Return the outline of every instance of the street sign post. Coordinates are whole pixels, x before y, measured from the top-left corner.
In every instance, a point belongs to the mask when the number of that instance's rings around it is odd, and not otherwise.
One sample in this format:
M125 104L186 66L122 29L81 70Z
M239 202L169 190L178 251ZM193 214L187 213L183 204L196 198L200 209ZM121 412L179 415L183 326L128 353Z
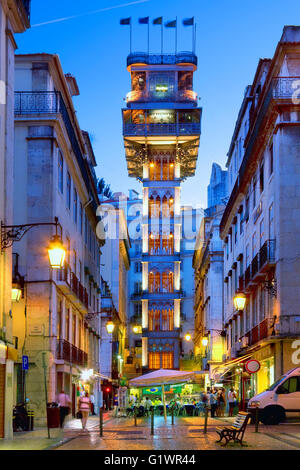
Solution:
M28 370L29 368L29 360L28 356L24 355L22 357L22 370Z
M252 374L258 372L260 369L260 363L258 360L254 359L249 359L245 364L245 369L248 373Z

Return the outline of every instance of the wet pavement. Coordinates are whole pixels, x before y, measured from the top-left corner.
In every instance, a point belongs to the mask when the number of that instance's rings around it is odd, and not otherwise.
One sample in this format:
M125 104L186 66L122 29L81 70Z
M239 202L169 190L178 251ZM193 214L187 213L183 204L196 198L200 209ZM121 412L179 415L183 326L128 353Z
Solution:
M72 432L71 440L55 448L59 450L161 450L240 450L241 446L237 444L230 444L225 448L215 441L218 439L215 428L219 426L231 424L233 420L229 418L208 418L207 433L204 433L204 417L195 417L175 418L175 425L171 424L171 417L165 425L163 417L155 417L155 425L154 436L151 435L150 418L138 419L135 427L133 418L112 418L104 424L103 438L99 436L99 428L95 427L84 432L79 430L79 435L74 436L74 430L66 430L65 435ZM300 450L300 423L286 423L276 426L267 426L261 425L257 434L254 425L248 425L244 439L245 446L241 449L254 450Z
M166 425L162 416L155 416L154 436L151 435L150 418L137 418L137 426L134 426L134 418L113 417L111 412L104 414L104 425L103 438L99 434L99 416L89 416L86 432L82 430L81 421L77 419L72 419L66 422L64 430L51 428L49 440L46 427L30 432L15 433L13 440L0 440L0 450L103 450L107 451L120 450L223 450L241 450L240 444L229 444L225 448L215 441L219 438L215 430L217 426L224 426L232 423L235 418L208 418L207 433L204 433L204 417L175 417L175 424L171 425L171 417L168 417ZM300 421L283 423L277 426L269 426L259 425L259 432L255 434L255 425L248 424L244 438L245 446L242 450L300 450Z

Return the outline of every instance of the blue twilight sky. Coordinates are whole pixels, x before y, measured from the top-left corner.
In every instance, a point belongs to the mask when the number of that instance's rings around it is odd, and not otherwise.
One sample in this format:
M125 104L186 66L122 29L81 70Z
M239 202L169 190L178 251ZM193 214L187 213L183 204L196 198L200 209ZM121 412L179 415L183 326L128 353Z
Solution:
M122 140L121 108L126 104L123 100L130 88L129 74L126 69L126 57L129 51L129 26L119 26L120 18L133 16L133 50L146 51L147 25L138 25L137 18L149 15L151 19L162 15L165 21L179 18L178 41L178 50L191 50L191 27L183 27L181 19L194 16L197 24L197 41L198 69L195 75L194 88L201 98L200 104L203 108L202 132L196 176L184 182L182 192L182 203L197 206L206 206L206 192L213 161L224 166L237 115L246 85L252 82L259 58L272 57L284 25L300 25L300 0L143 0L131 5L135 0L53 0L49 1L32 0L31 29L17 37L18 48L17 53L32 53L37 52L58 53L64 72L75 74L81 94L73 99L81 127L91 134L98 165L95 172L110 184L112 190L126 192L130 188L141 190L141 185L134 178L128 178ZM160 26L150 26L150 52L160 52ZM174 52L174 29L164 29L164 52ZM33 26L71 16L75 18L38 26ZM101 8L105 11L83 15Z

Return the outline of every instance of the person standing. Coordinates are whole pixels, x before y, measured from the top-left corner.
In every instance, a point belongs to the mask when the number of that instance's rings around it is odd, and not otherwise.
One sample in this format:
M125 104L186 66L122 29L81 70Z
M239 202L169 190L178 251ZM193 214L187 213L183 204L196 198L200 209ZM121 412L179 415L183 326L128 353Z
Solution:
M217 408L218 401L217 403L217 398L215 390L211 390L211 391L209 395L209 400L211 411L211 416L212 418L215 417L215 413Z
M84 394L79 400L79 410L81 413L81 415L82 427L84 431L86 428L88 418L91 407L91 403L90 399L88 395L88 392L84 392Z
M95 410L95 397L93 393L91 393L90 396L91 408L91 412L94 417L96 415Z
M228 393L229 412L229 415L227 416L232 417L233 415L233 411L235 406L236 400L236 394L234 388L233 389L232 387Z
M226 405L225 393L225 389L224 388L220 388L218 392L218 411L217 415L220 417L224 417L224 413Z
M71 402L69 397L62 389L58 396L59 409L60 413L60 427L63 428L65 418L70 412L70 406Z

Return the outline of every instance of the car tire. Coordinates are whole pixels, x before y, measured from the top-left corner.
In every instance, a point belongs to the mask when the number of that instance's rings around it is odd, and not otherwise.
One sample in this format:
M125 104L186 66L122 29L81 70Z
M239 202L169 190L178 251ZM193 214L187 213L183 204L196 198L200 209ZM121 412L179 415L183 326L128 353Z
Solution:
M285 420L285 412L282 408L274 406L275 407L271 406L264 409L262 415L261 420L263 424L268 425L277 425Z

